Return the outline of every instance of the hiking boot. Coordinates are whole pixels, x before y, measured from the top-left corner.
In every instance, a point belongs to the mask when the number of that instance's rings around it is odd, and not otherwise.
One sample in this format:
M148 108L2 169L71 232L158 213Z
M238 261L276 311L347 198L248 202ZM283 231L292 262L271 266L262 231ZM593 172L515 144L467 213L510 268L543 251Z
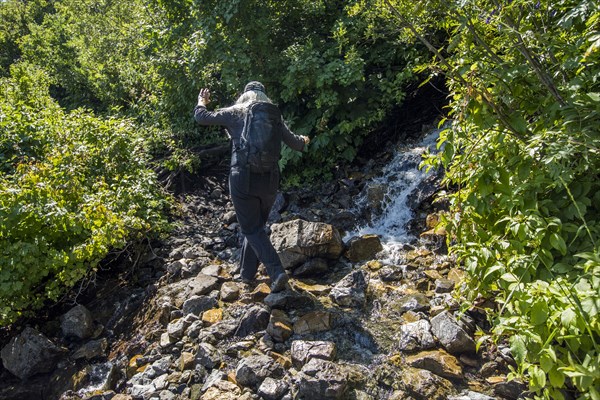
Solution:
M284 290L287 288L287 284L289 280L289 278L286 273L281 273L273 282L270 288L271 293L276 293Z
M236 274L233 278L232 280L235 282L239 282L250 285L254 283L254 279L246 278Z

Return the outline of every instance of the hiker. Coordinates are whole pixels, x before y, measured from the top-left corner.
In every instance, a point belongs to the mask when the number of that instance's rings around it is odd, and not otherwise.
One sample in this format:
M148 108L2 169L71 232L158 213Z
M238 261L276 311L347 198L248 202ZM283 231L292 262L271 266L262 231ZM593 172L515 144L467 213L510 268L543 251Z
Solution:
M240 267L240 277L243 283L251 283L256 275L259 263L263 263L271 280L271 292L278 292L285 289L289 279L282 266L280 259L265 230L269 214L275 200L279 188L280 174L278 164L281 140L294 150L302 151L309 142L310 138L293 134L285 124L278 109L266 95L265 88L260 82L252 81L245 86L244 91L233 106L210 111L206 107L210 100L210 90L206 88L201 89L198 98L198 103L194 110L195 120L202 125L219 125L224 126L233 143L229 183L230 193L236 214L244 239L241 252ZM269 116L276 142L271 155L271 163L259 170L249 167L248 146L242 143L248 143L246 132L242 141L242 135L247 118L258 102L271 110Z

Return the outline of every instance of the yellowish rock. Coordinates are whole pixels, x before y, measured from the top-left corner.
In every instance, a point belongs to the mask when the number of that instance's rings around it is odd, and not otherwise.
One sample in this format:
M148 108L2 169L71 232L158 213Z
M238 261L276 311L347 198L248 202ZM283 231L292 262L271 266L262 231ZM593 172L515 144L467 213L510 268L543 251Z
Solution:
M212 325L213 324L222 320L223 318L223 312L221 308L214 308L206 311L202 314L202 321Z

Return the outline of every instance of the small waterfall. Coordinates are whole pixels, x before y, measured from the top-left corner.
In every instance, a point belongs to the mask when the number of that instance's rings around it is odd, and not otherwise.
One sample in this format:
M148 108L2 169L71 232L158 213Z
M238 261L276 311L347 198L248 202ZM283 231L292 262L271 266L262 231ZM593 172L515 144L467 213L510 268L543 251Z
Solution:
M409 197L422 184L429 174L419 169L419 165L422 160L422 155L428 150L433 153L437 151L436 142L441 129L436 129L430 133L419 143L410 149L398 150L391 161L383 170L380 176L374 178L366 185L385 187L385 192L381 212L377 215L373 215L371 222L348 233L343 240L347 240L354 236L369 234L377 234L381 239L384 249L381 259L386 262L392 263L397 262L399 253L405 244L413 242L418 239L408 232L407 225L413 217L414 213L409 206ZM366 192L357 201L357 209L362 210L369 206Z

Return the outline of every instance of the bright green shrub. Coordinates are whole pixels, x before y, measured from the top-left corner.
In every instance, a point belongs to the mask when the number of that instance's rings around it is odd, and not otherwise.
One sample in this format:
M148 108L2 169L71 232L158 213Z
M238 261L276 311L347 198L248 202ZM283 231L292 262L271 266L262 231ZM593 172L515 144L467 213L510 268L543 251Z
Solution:
M28 64L15 64L12 69L12 78L0 81L0 326L38 309L46 300L55 300L92 271L111 249L124 247L127 241L143 237L166 227L163 213L167 204L153 172L147 168L147 161L138 130L130 121L115 118L99 119L81 108L67 113L49 98L47 76Z
M404 29L403 36L428 43L435 56L432 67L447 74L453 97L451 112L453 127L443 133L440 142L446 145L438 157L426 160L425 165L443 165L446 169L445 182L455 189L449 197L452 207L446 222L452 251L463 262L468 274L467 288L460 293L466 298L465 309L484 299L494 300L498 308L489 309L494 325L492 335L497 340L507 340L518 365L512 375L528 380L533 398L562 399L574 394L583 400L600 398L600 142L600 35L598 31L600 10L596 1L533 2L519 0L507 2L421 2L417 5L408 2L383 0L382 4Z

